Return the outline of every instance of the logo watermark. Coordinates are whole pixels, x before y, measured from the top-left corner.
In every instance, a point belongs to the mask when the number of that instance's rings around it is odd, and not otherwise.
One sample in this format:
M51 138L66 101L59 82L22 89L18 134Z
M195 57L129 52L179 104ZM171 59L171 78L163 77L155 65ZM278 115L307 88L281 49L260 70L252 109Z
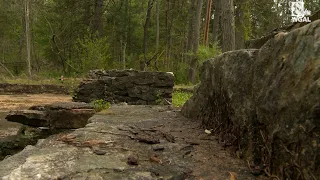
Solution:
M291 21L294 22L311 22L309 15L311 15L311 11L308 10L304 8L304 1L302 0L296 0L293 2L291 2L291 14L292 18Z

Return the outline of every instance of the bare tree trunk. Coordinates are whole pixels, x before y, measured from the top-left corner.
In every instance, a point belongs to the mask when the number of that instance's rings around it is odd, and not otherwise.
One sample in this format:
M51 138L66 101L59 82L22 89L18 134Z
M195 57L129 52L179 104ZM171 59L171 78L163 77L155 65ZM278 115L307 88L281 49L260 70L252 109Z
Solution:
M244 27L245 25L244 18L245 20L243 9L243 5L244 5L246 0L238 0L236 6L237 4L237 9L235 11L235 40L236 38L235 44L235 48L237 49L241 49L245 48L245 31Z
M120 57L122 66L122 69L125 69L126 67L126 53L127 41L126 43L127 36L125 32L124 35L125 36L124 39L122 33L120 36L120 47L121 53Z
M30 17L29 0L25 0L25 21L26 25L25 23L26 31L26 39L27 55L27 68L29 77L31 77L32 73L31 75L31 43L30 26L29 28L30 22Z
M157 0L156 5L156 53L158 53L159 47L159 43L160 29L159 31L160 27L159 12L159 0Z
M234 18L234 11L233 0L222 0L221 3L222 14L222 18L223 18L221 22L222 26L222 50L223 52L230 51L235 49L235 37Z
M218 42L219 33L221 30L221 0L215 0L215 7L214 16L213 25L212 40L214 44L217 40Z
M90 1L92 0L85 0L84 7L85 5L84 9L85 9L84 18L84 22L89 28L90 24L91 10L91 6L92 6Z
M26 21L25 23L26 18L25 15L27 14L23 13L23 15L21 19L22 30L21 31L19 43L19 54L20 58L19 61L23 61L21 60L24 59L23 48L25 43L24 40L25 42L26 28Z
M193 45L194 31L194 21L195 15L194 17L196 6L196 2L195 0L191 0L190 4L189 15L189 20L188 35L187 48L187 52L193 51L192 50Z
M200 33L201 19L201 15L203 0L197 0L196 15L195 14L194 29L194 33L193 46L192 53L193 51L193 56L190 64L189 75L188 77L190 82L195 83L196 83L196 73L198 60L196 55L199 45Z
M206 20L205 26L204 39L204 45L207 46L208 46L209 42L208 43L209 35L209 30L210 24L211 14L212 0L207 0L207 5Z
M150 24L150 20L152 8L154 4L155 0L149 0L148 3L147 11L146 16L146 18L144 26L144 31L143 48L144 58L143 62L140 62L140 70L144 71L145 69L146 71L147 61L148 61L147 58L147 45L148 35L148 31Z
M98 37L101 37L102 35L102 31L103 25L102 21L103 5L104 1L102 0L96 0L95 2L94 19L93 30L94 32L98 32Z

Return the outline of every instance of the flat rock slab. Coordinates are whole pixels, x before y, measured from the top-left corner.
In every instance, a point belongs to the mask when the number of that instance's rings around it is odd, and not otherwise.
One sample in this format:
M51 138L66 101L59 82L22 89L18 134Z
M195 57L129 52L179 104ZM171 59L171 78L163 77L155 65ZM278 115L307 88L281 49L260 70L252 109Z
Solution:
M95 112L92 105L84 103L70 102L62 102L60 103L55 103L47 105L38 106L34 106L29 109L30 110L13 111L9 113L6 117L7 120L13 122L17 122L25 125L37 127L48 127L52 129L70 129L81 128L85 126L88 122L88 120Z
M148 179L202 179L206 180L219 179L230 179L230 173L238 179L255 179L247 168L244 162L234 157L217 142L214 136L206 134L200 127L200 123L192 121L181 116L179 112L167 106L113 106L106 111L100 112L89 119L90 123L83 128L77 129L72 132L54 135L44 140L40 140L35 146L27 146L23 151L0 162L0 178L5 179L90 179Z
M43 127L47 127L50 126L50 122L47 116L46 112L42 111L32 110L22 110L18 111L10 111L6 117L7 121L20 123L23 124L31 126Z

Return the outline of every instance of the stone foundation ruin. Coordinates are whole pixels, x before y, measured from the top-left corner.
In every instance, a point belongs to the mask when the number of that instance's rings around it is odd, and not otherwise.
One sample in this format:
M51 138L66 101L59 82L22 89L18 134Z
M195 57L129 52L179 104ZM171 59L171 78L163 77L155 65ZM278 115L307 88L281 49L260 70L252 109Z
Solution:
M73 98L74 101L81 102L86 102L88 103L100 99L113 103L125 102L129 104L143 105L150 104L170 104L171 102L174 83L174 76L172 73L164 72L144 72L133 70L112 70L108 71L100 70L94 70L89 72L87 79L84 80L75 91Z

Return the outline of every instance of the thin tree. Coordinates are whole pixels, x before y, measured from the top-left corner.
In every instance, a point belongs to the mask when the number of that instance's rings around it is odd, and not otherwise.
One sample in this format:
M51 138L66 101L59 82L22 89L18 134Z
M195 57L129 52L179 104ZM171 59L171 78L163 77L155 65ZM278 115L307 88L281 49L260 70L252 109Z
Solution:
M145 22L144 27L144 31L143 48L144 60L140 62L140 70L144 71L146 68L148 60L147 59L147 47L148 35L148 31L149 29L151 16L152 8L154 4L155 0L149 0L148 3L147 9Z
M29 17L30 15L29 0L25 0L25 19L26 39L27 55L27 68L29 77L31 77L32 73L31 75L31 43L30 26L29 28L30 22L30 17Z
M102 35L103 24L102 19L103 9L104 1L102 0L96 0L95 2L94 15L93 32L96 33L96 32L98 33L98 37L101 37Z
M221 0L215 0L214 3L214 17L213 24L212 39L213 43L217 42L219 37L219 32L221 32Z
M207 0L207 7L206 18L205 25L204 40L204 45L207 46L208 46L209 40L208 42L209 36L209 28L210 24L211 14L212 0Z
M221 19L222 31L222 50L223 52L230 51L235 49L235 37L234 18L234 9L233 0L222 0L221 3L222 16L220 16L224 19Z
M203 0L194 0L197 2L196 11L194 22L194 34L192 50L193 55L190 63L189 72L188 78L190 82L195 83L196 81L196 73L198 60L196 55L198 50L200 37L201 16L203 1Z

